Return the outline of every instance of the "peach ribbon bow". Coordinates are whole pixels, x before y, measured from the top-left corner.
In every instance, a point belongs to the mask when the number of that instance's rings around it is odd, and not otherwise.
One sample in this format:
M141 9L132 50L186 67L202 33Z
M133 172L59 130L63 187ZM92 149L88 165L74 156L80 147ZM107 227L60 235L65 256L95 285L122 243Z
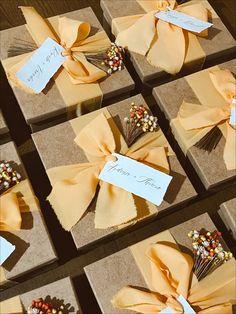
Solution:
M57 20L58 35L50 23L42 18L33 7L20 7L24 15L27 25L27 27L31 35L38 46L41 46L45 40L49 37L60 44L65 48L64 55L68 57L63 66L67 72L73 84L84 84L94 82L106 76L106 72L103 71L87 61L84 55L85 52L96 53L106 50L110 45L109 39L104 31L99 32L93 36L89 36L91 28L90 24L88 23L75 20L65 17L58 17ZM15 75L17 71L21 68L32 54L31 52L26 58L20 58L20 61L13 65L7 72L9 79L18 86L27 89Z
M192 33L179 27L156 18L154 14L161 10L167 10L167 7L186 14L204 21L208 21L208 10L200 3L188 3L176 6L176 0L153 0L149 1L145 0L137 0L137 1L147 13L145 14L131 16L119 17L112 20L112 29L113 33L116 37L116 42L120 45L127 48L131 51L147 57L147 61L153 66L162 68L162 69L171 74L175 74L180 71L186 59L191 59L192 62L199 58L204 59L205 55L196 37L196 33ZM208 31L206 30L201 33L197 36L208 36Z
M0 197L0 203L1 207L0 214L0 230L3 231L19 230L21 227L22 220L21 216L20 205L18 201L17 195L15 192L9 191L8 191Z
M161 138L162 136L160 132L149 133L142 137L130 148L128 148L120 132L111 117L108 119L103 112L81 130L75 139L75 141L83 150L89 162L73 165L57 167L48 170L48 174L52 185L52 191L48 198L64 229L69 230L81 219L94 197L99 184L100 187L96 201L95 222L95 228L99 228L104 229L109 227L116 226L134 219L137 215L135 200L132 194L120 188L99 180L99 175L107 161L111 160L113 152L118 152L126 156L148 164L153 167L158 168L162 171L169 172L169 166L166 153L167 147L161 147L163 142Z
M150 246L147 252L147 256L149 260L152 276L150 286L151 292L128 286L123 288L113 297L112 302L116 308L132 310L139 313L158 313L167 307L171 307L175 313L183 313L182 305L176 300L180 294L187 300L196 313L203 314L219 313L224 314L232 313L232 304L236 301L235 292L235 260L233 259L224 264L218 268L199 282L197 282L191 286L193 261L191 256L185 254L170 246L161 243L157 243Z
M199 105L183 102L180 108L177 118L172 121L177 120L186 132L191 132L195 130L201 132L203 138L206 129L208 133L213 127L217 126L221 129L226 141L223 156L227 169L230 170L236 169L236 130L229 122L230 117L231 115L232 101L236 94L236 80L230 71L225 69L226 70L213 70L209 71L210 79L216 90L222 97L222 104L214 104L214 106ZM191 143L193 146L199 139L199 137L195 137L197 141Z

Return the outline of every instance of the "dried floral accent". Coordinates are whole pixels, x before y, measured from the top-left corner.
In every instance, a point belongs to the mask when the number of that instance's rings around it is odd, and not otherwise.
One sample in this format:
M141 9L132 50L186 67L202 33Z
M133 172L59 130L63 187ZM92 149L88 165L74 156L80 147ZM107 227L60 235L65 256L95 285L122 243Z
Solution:
M27 314L63 314L64 307L62 304L59 308L55 308L50 304L45 302L42 298L38 298L38 299L33 300L31 306L29 306L27 310Z
M124 68L124 59L125 51L123 47L119 46L115 43L111 43L111 45L105 52L92 55L85 54L87 55L86 56L87 60L96 66L107 72L109 74L111 74L115 72L120 71Z
M0 164L0 194L7 190L8 189L19 183L21 179L21 175L15 170L11 167L10 163L5 161L1 161Z
M126 141L128 146L131 146L134 141L143 133L156 131L158 127L157 118L149 114L148 110L142 105L137 106L134 102L132 102L129 117L124 117L124 121L126 124Z
M189 232L188 236L192 239L193 252L194 256L194 265L193 270L199 281L205 277L212 272L221 265L226 262L232 258L232 253L224 250L220 241L221 233L217 231L200 233L199 231L194 230Z

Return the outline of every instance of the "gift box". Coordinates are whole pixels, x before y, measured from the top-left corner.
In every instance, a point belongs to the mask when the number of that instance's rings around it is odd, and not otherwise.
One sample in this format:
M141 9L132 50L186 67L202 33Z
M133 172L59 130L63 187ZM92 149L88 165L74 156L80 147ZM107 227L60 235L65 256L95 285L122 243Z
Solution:
M6 142L10 139L10 135L9 130L6 124L5 120L3 116L2 111L0 111L0 142L1 144Z
M9 210L10 205L3 205L5 204L2 197L9 195L13 192L17 195L17 200L20 207L21 224L18 228L14 228L9 222L7 228L2 228L2 221L0 235L16 247L13 252L0 267L1 275L1 286L6 287L22 280L22 278L26 278L34 273L39 272L41 268L49 268L56 262L57 258L56 254L45 224L39 205L38 201L35 196L23 165L17 152L13 142L10 142L5 144L1 145L1 156L2 160L9 161L11 167L17 171L21 176L21 181L1 195L1 211L4 211L4 206ZM14 210L13 205L10 210Z
M208 29L208 36L203 37L199 36L196 36L197 39L193 45L195 52L188 60L186 55L184 65L181 70L177 75L177 77L186 74L192 73L210 65L226 61L228 56L234 53L235 49L235 41L234 39L208 1L201 1L201 3L208 11L208 21L213 23L212 27ZM148 1L150 2L132 0L126 1L126 5L122 6L118 1L106 0L101 0L101 5L103 13L105 24L112 26L112 31L116 38L118 33L126 28L126 27L131 25L132 18L135 22L137 17L141 17L150 11L158 11L158 9L162 10L164 8L159 8L158 5L165 6L166 4L162 2ZM152 62L148 62L146 57L142 51L147 48L144 44L140 52L141 53L130 51L130 58L132 63L142 82L147 82L154 86L160 83L168 80L172 78L176 78L176 75L172 76L167 74L167 72L163 70L163 67L154 67ZM163 53L171 59L176 59L177 53L176 46L181 44L181 39L179 40L172 37L173 46L168 53ZM146 19L146 28L145 26L146 32L143 39L139 32L136 43L137 42L145 41L145 44L149 44L148 19ZM184 6L199 4L197 1L190 1L179 6L178 9ZM163 36L163 38L168 42L168 38L171 38L172 34L171 33ZM192 15L197 14L198 8L194 8ZM166 49L166 43L164 43L160 49ZM125 20L125 16L130 16L129 20ZM160 64L165 62L157 60ZM172 1L168 1L169 5L172 4ZM160 51L159 57L156 58L162 58ZM120 18L123 17L120 21L116 18ZM127 46L131 45L128 41ZM175 5L174 9L178 7ZM186 45L189 45L187 41ZM168 65L166 69L168 71ZM187 12L186 14L191 14Z
M148 247L152 244L159 242L163 244L171 243L172 248L178 247L180 251L184 252L188 254L192 254L192 240L188 236L189 231L194 229L199 231L203 229L210 231L217 229L207 213L206 213L192 219L153 236L126 248L121 250L116 253L111 255L85 267L85 272L101 309L102 313L118 314L131 313L129 305L126 310L114 307L111 301L121 288L128 286L139 288L144 291L148 291L152 290L147 283L150 282L150 267L148 263L146 263L147 256L146 256ZM136 301L141 305L143 301L139 301L137 296L136 300L129 297L130 304ZM156 273L156 281L159 281L158 273ZM136 309L139 313L139 308L137 305ZM222 243L227 250L224 241ZM151 312L146 307L147 312ZM153 298L153 305L155 302ZM176 287L177 283L173 286Z
M101 106L101 100L104 105L116 99L120 100L128 96L134 88L134 82L125 67L122 71L118 71L99 80L98 84L94 83L88 84L73 85L70 81L65 84L71 91L66 95L61 93L54 81L55 76L50 81L44 90L38 94L31 94L14 85L9 81L26 121L31 127L33 131L39 130L67 119L97 109ZM37 47L25 25L1 31L1 58L3 66L6 72L7 62L11 63L13 58L8 57L13 49L15 55L19 55L28 50L36 49ZM89 37L103 31L102 27L91 8L90 7L60 15L76 20L88 22L91 26ZM55 25L56 17L52 17L47 20ZM98 95L98 88L100 88L99 95ZM21 14L20 9L18 14ZM75 96L76 92L78 96Z
M225 224L227 228L232 234L235 240L236 238L236 198L233 199L228 201L221 204L219 211L219 214Z
M141 94L133 97L110 106L53 127L33 134L32 137L52 185L54 185L54 170L65 165L65 173L61 178L66 174L71 175L69 166L76 165L87 161L85 153L74 141L79 129L83 128L94 120L103 113L109 116L109 121L112 119L115 123L115 127L119 127L113 133L125 134L125 124L124 119L129 113L132 101L139 106L141 104L148 108ZM83 247L108 235L114 234L120 229L134 224L138 220L142 220L156 216L158 212L162 213L181 204L189 201L196 196L196 193L175 155L167 157L170 167L170 174L173 178L169 186L163 201L159 207L149 203L149 205L142 200L139 206L137 220L131 221L131 223L109 228L95 228L94 221L96 217L94 210L96 201L92 201L87 210L82 216L80 220L72 227L67 225L66 229L71 231L73 238L78 249ZM79 212L81 196L78 196L78 204L71 215L77 217L77 207ZM163 141L167 143L163 133L159 130L161 137L163 136ZM63 215L63 212L57 212L57 215ZM61 194L65 193L65 198L67 194L64 189ZM95 127L89 125L88 128L92 129ZM109 130L104 134L109 135ZM86 190L90 190L89 185ZM86 142L90 142L89 138ZM84 188L82 186L79 191ZM70 201L70 196L69 199L66 204ZM77 203L76 199L73 203ZM109 204L109 200L105 204ZM85 177L81 182L87 178Z
M235 75L235 61L233 60L199 72L160 86L153 89L153 93L158 105L164 113L166 117L170 122L171 129L178 143L182 150L187 156L193 165L206 189L208 189L232 179L235 178L235 167L234 163L235 159L234 154L235 132L233 127L228 124L229 117L223 118L215 124L216 135L213 131L211 138L209 132L208 125L201 127L197 126L192 127L205 133L200 137L192 130L190 124L189 133L185 132L190 139L188 142L183 135L183 121L189 117L195 108L212 108L216 105L216 110L220 106L226 106L226 114L230 115L231 100L227 103L213 83L213 73L215 80L218 73L217 81L223 75L227 74L227 80L234 80L232 75L227 70L231 71ZM209 144L215 146L212 150L204 147L204 145L200 145L202 139L206 138L209 134ZM191 121L192 126L200 121L205 113L202 112ZM227 136L229 129L232 131L232 144L228 144ZM229 154L232 158L230 162L228 161L229 157L226 156L226 147L232 148ZM231 82L232 94L235 91L234 82ZM187 113L183 110L190 108L189 113ZM213 119L214 112L209 112ZM181 123L175 123L180 121L180 117L182 118ZM191 139L193 145L188 143ZM196 136L196 143L193 136ZM223 69L224 72L218 71ZM205 95L202 94L204 89ZM210 99L214 96L214 100ZM197 107L194 105L202 105Z
M75 313L77 314L82 313L77 298L73 285L73 283L70 277L65 278L41 287L4 301L0 302L2 313L18 313L26 313L29 306L31 306L33 300L37 299L42 298L45 303L51 304L53 308L58 309L62 305L64 308L63 313Z

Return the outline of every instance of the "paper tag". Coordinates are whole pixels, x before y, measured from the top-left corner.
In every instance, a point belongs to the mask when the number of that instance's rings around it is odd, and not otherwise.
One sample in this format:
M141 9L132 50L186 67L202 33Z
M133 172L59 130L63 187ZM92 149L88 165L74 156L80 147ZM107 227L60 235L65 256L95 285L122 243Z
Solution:
M200 33L206 29L212 26L214 24L207 22L203 21L185 14L177 11L175 10L169 10L167 11L160 11L155 14L156 17L160 19L180 27L182 28L193 32Z
M196 313L189 304L185 298L181 295L177 298L177 300L183 307L183 314L196 314ZM161 314L175 314L175 313L170 307L166 307L165 309L158 313Z
M26 63L16 74L17 78L21 80L24 84L34 90L35 93L40 93L45 87L49 81L58 70L62 64L66 61L66 57L64 57L60 54L64 51L64 48L50 38L47 38L43 44L36 51L32 56Z
M15 246L13 245L4 238L0 236L0 265L2 265L5 261L12 253L15 249Z
M236 126L236 107L232 107L234 108L231 108L231 114L229 123L233 126Z
M141 197L157 205L161 204L172 177L162 172L129 158L116 153L111 154L118 159L115 161L111 161L107 162L100 174L99 179L111 184L119 187L125 190Z

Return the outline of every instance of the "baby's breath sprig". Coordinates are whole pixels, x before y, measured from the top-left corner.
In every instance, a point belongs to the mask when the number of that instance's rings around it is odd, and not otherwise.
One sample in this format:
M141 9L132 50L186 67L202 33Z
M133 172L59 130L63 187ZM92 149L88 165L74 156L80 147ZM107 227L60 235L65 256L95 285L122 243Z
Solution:
M158 127L157 118L149 114L147 108L146 108L142 105L137 106L134 102L132 102L129 117L124 117L124 121L126 125L126 141L128 146L131 146L134 141L143 133L156 131Z

